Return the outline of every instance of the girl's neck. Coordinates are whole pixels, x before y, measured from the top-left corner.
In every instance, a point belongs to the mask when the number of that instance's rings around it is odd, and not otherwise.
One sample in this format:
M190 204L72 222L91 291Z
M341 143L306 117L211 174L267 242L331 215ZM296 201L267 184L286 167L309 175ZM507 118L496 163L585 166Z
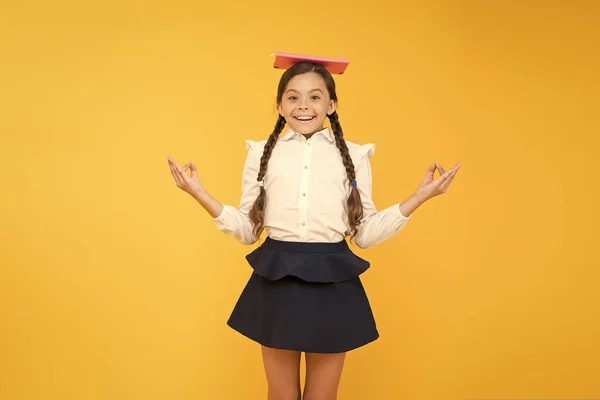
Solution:
M307 134L301 134L307 139L309 139L316 133L321 131L326 128L325 127L321 127L321 128L317 130L314 132Z

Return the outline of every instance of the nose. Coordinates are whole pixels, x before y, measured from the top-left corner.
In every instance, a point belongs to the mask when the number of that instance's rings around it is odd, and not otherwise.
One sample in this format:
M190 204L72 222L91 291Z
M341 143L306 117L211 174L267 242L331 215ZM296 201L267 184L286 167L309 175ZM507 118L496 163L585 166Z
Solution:
M298 105L298 108L302 110L304 110L308 109L306 101L306 98L302 98Z

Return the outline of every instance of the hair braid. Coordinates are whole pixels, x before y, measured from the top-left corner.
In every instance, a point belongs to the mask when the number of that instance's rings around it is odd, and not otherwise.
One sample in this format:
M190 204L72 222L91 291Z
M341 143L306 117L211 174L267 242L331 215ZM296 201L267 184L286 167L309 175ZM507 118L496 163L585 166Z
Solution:
M334 111L331 115L328 115L334 135L336 146L340 151L343 163L345 167L348 179L351 183L356 178L354 165L349 153L347 145L343 137L343 131L339 121L337 112ZM356 186L353 186L347 201L348 219L350 226L351 241L355 236L359 226L363 217L363 209L360 194Z
M257 181L262 182L267 171L268 163L279 136L285 126L286 122L285 118L280 114L273 131L267 140L260 161L260 168L257 177ZM261 184L259 194L253 205L252 209L250 210L249 217L253 224L253 235L258 239L264 227L264 217L267 198L265 188Z

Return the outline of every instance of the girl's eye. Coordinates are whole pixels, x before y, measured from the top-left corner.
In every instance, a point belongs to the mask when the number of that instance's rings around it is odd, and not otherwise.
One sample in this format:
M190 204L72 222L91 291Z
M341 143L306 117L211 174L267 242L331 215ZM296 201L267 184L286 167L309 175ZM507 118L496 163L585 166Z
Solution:
M316 96L311 96L315 99L319 99L321 97L314 95Z
M287 99L291 100L295 100L296 98L296 96L291 96Z

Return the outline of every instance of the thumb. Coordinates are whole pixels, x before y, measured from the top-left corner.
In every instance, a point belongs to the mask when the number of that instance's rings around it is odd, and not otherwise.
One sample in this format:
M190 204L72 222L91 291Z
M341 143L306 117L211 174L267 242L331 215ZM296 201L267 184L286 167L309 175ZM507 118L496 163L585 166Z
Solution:
M190 164L191 177L196 178L198 177L197 170L197 169L194 163L192 161Z
M427 171L426 172L425 177L428 178L433 178L436 168L436 164L434 163L429 166Z

